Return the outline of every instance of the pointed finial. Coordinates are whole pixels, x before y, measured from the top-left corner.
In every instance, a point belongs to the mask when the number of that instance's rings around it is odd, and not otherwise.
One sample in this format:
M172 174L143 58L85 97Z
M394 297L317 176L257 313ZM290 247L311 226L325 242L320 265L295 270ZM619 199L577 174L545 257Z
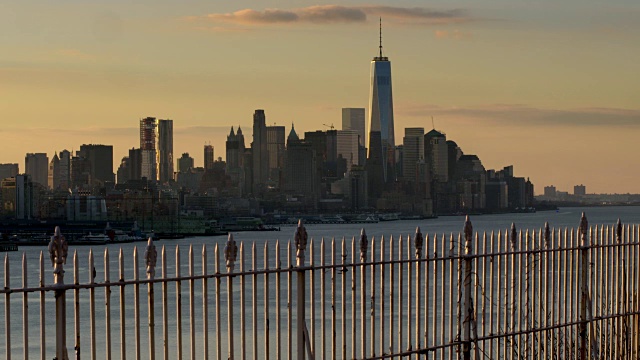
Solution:
M155 268L157 260L157 251L152 239L152 237L149 237L147 246L145 252L144 256L145 256L146 267L147 279L154 279L155 275Z
M56 226L54 232L54 236L51 237L48 247L49 252L51 261L54 268L54 284L63 284L63 280L64 274L63 264L66 264L66 261L68 253L68 245L65 238L61 233L59 226Z
M224 254L226 262L226 265L228 272L231 272L234 268L237 255L237 246L234 239L232 234L229 232L227 244L225 246L224 250Z
M544 238L545 246L548 247L549 247L550 241L550 230L548 222L545 222L544 234Z
M302 219L299 219L298 225L296 231L294 235L294 243L297 249L296 254L297 262L297 266L303 266L308 235L304 226Z
M414 239L415 253L416 259L418 259L422 258L422 254L424 241L424 239L419 226L416 229L415 237Z
M364 228L361 229L360 244L360 261L363 262L367 259L366 258L368 247L368 241L366 233Z

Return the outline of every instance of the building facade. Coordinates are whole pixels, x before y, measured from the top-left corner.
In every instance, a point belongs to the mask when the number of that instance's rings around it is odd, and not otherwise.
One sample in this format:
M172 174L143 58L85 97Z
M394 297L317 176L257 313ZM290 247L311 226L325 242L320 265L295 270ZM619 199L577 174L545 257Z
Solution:
M253 164L252 179L252 191L254 195L262 194L265 191L269 177L269 157L267 145L267 137L266 118L264 110L258 109L254 111L253 120L253 140L251 148L252 150Z
M391 70L391 64L387 56L383 56L381 38L380 36L379 56L374 57L371 63L370 90L369 99L369 135L368 154L366 168L369 181L369 194L372 199L377 199L382 193L387 185L395 181L395 148L394 123Z
M30 175L32 181L41 185L46 188L48 187L48 174L49 162L48 157L46 153L27 153L25 159L25 174Z
M424 157L424 128L418 127L413 128L405 128L405 135L403 139L403 148L402 169L403 171L402 176L404 181L416 182L418 178L418 173L417 168L418 164Z
M365 146L365 108L342 108L342 130L350 130L355 131L359 138L358 142L360 146Z
M158 178L161 183L167 182L173 179L174 168L173 165L174 158L173 157L173 120L161 120L158 121L158 135L157 152L158 174Z
M141 160L141 177L145 177L149 180L157 180L157 156L156 151L157 131L157 122L155 117L148 117L140 120L140 138Z
M208 170L213 170L215 160L214 153L214 149L213 145L207 144L209 145L204 145L204 167L205 171Z

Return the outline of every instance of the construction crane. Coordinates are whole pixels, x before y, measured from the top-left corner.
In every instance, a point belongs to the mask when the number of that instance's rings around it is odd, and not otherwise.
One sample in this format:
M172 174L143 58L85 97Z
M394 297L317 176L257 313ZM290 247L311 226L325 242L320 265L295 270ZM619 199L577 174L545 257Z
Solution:
M331 125L323 124L325 123L321 124L324 125L326 127L331 128L329 129L334 130L335 128L333 124L333 122Z

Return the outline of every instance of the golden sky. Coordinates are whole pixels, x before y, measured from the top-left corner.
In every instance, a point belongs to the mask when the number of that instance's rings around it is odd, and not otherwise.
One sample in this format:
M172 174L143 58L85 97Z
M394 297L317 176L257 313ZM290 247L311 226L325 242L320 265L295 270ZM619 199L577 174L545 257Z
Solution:
M18 162L24 170L24 153L80 149L82 143L113 144L116 165L131 147L138 147L138 118L149 116L174 119L174 154L189 152L201 166L204 143L213 143L216 156L224 156L224 141L231 125L241 125L249 144L253 109L265 109L268 124L295 125L298 133L323 128L320 124L333 124L340 129L342 107L368 107L369 63L378 50L378 16L384 19L384 51L392 63L396 140L400 143L405 127L421 126L431 129L431 120L468 154L477 154L487 169L514 164L516 176L530 177L539 193L550 183L570 192L575 184L585 184L589 193L640 193L640 159L637 154L640 125L640 2L628 0L603 2L592 0L540 1L398 1L321 3L306 1L275 1L145 0L139 1L101 0L49 1L27 0L0 3L0 163Z

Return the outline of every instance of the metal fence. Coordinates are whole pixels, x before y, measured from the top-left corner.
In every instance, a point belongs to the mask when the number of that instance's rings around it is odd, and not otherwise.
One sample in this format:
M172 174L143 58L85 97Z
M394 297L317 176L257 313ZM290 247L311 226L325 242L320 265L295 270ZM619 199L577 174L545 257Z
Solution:
M638 358L640 345L639 272L640 261L639 226L588 226L584 214L577 229L526 231L507 230L475 235L468 217L460 235L423 236L419 227L413 236L368 239L364 229L359 239L308 241L305 227L299 223L293 243L265 243L263 249L237 242L230 235L223 250L216 244L211 252L203 245L199 271L195 271L194 248L189 246L185 276L179 247L175 247L175 272L168 274L167 248L160 251L160 276L156 276L157 249L150 239L142 259L146 277L139 278L139 255L134 248L132 264L126 266L122 248L118 255L118 278L111 280L109 248L104 253L103 281L98 281L93 252L89 252L87 267L80 267L77 253L72 256L73 282L64 283L68 247L58 228L48 247L55 283L46 286L45 255L40 252L39 287L28 287L27 257L22 257L22 287L11 287L8 254L4 266L5 343L7 360L12 358L13 309L22 298L22 357L47 359L55 350L55 358L112 358L118 350L120 358L178 359L189 358L385 359L390 358L440 359L469 358L539 359ZM40 334L30 334L29 297L39 304ZM39 354L29 354L32 339L40 339ZM55 337L55 346L48 345L47 340ZM54 293L54 302L46 298Z

